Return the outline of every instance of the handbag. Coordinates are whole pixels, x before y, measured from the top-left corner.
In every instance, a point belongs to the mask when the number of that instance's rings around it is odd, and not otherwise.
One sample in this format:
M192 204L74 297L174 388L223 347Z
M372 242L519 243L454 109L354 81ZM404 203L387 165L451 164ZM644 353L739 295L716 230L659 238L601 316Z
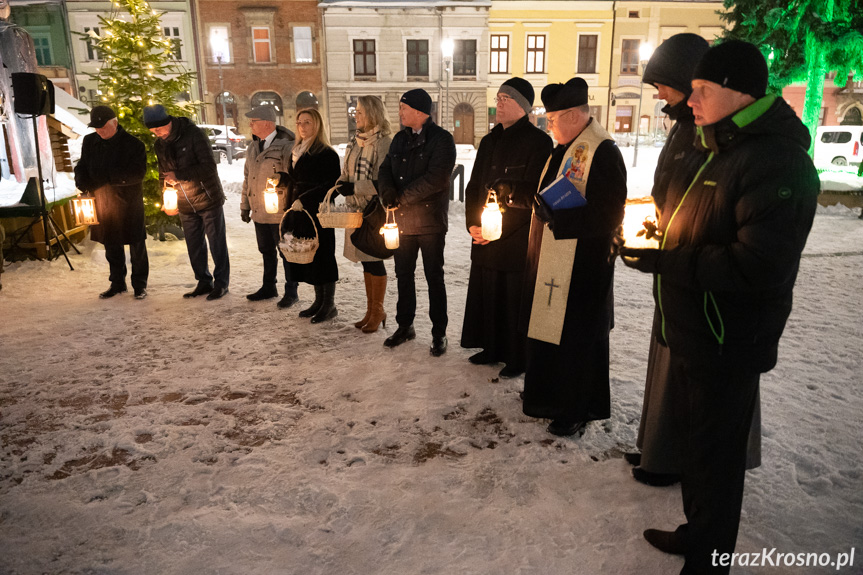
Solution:
M386 221L386 211L380 201L379 196L375 196L368 203L363 211L362 222L361 226L354 231L350 237L352 244L358 249L364 253L379 259L389 259L396 251L386 248L385 241L380 231Z

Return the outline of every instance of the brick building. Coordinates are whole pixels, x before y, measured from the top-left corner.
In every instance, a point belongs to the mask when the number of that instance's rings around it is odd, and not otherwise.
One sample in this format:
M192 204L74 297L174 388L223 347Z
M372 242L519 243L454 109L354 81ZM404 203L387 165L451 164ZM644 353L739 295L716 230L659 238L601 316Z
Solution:
M279 123L292 129L296 110L308 107L319 107L325 114L322 84L321 24L316 0L253 0L238 3L232 0L197 0L194 5L204 106L203 115L205 123L224 123L222 99L228 123L237 127L248 136L250 132L243 113L258 105L269 103L277 107Z

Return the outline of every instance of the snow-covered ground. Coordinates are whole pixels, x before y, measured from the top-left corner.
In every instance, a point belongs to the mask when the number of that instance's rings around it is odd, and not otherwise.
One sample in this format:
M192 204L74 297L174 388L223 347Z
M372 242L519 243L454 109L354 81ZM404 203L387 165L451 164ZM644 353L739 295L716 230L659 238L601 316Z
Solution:
M522 416L518 399L523 380L496 380L500 366L473 366L458 344L469 268L469 246L461 205L453 203L446 251L450 349L442 358L429 357L430 327L424 283L418 270L417 339L391 351L381 344L394 329L395 283L391 276L386 304L390 317L386 329L366 336L352 326L365 306L361 268L340 258L337 319L315 326L269 301L250 303L243 296L259 287L261 265L252 227L238 219L242 163L220 167L227 191L228 235L232 268L231 294L215 302L180 297L195 284L183 243L148 241L151 269L148 299L136 302L129 294L102 301L96 295L108 287L108 268L100 245L87 242L69 270L64 260L8 264L0 294L0 573L7 574L445 574L661 574L678 572L683 560L652 549L640 535L646 527L672 528L682 521L679 487L653 488L636 483L621 455L634 444L640 414L652 304L649 277L618 265L616 277L616 326L611 339L612 418L589 424L583 436L563 439L547 435L544 422ZM856 553L854 566L839 572L859 574L863 568L863 344L863 223L851 209L820 208L802 262L793 311L781 345L779 367L762 378L764 465L748 474L738 551ZM649 194L657 150L641 149L638 168L630 170L630 197ZM835 567L741 568L734 573L834 573ZM311 300L311 287L301 286L301 309ZM632 149L623 149L630 167Z

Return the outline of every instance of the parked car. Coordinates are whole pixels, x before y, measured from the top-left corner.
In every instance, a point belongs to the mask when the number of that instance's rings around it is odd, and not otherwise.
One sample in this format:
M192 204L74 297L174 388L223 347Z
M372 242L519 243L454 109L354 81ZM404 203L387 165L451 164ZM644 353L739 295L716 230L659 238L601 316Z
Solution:
M814 150L814 164L823 166L831 164L843 166L854 164L860 164L863 159L863 126L845 125L838 126L822 126L816 129L816 138Z
M228 138L225 137L225 125L203 124L197 125L205 130L210 140L212 149L218 154L219 161L227 161L228 147L228 141L230 141L233 159L239 159L245 156L247 141L244 136L236 132L236 128L232 126L228 126Z

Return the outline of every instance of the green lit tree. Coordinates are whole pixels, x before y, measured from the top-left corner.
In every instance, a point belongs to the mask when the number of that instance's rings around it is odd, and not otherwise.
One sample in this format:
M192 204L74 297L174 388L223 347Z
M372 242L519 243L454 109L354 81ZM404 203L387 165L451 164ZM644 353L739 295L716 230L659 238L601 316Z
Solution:
M850 72L863 73L863 0L723 0L727 11L721 15L730 28L723 37L748 41L759 46L767 59L770 72L770 90L779 94L783 88L795 82L806 82L805 102L802 119L813 137L809 152L813 153L815 132L820 116L825 76L829 72L836 72L834 83L843 88Z
M100 36L89 31L87 40L101 53L103 64L99 72L90 76L96 81L101 102L112 107L124 129L144 142L148 156L148 167L144 182L145 215L149 224L158 231L163 230L166 223L178 223L177 216L167 216L161 210L161 193L156 158L153 146L155 139L143 123L143 107L161 103L171 115L195 116L202 103L190 101L189 95L195 74L186 70L176 59L175 50L179 49L179 40L165 38L162 33L161 14L152 9L145 0L114 0L114 11L109 18L101 17Z

